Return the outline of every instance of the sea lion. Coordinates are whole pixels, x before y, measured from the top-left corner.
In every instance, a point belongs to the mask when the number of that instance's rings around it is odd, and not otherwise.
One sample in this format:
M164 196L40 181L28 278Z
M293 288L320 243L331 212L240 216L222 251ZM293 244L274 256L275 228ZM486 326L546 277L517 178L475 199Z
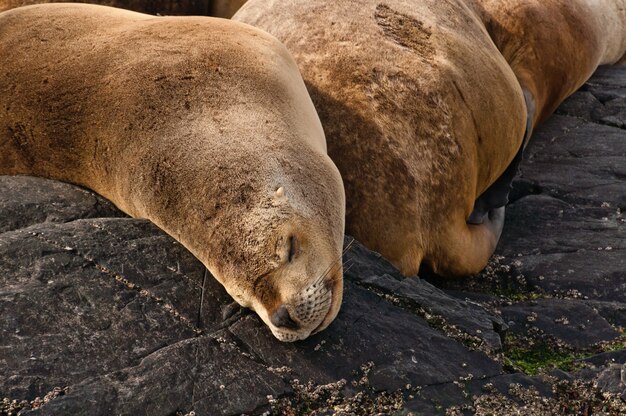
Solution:
M232 18L262 28L282 40L295 57L326 131L329 154L340 170L346 191L346 231L372 249L380 252L408 276L418 272L422 264L441 276L473 275L483 269L498 243L510 187L533 127L588 78L598 64L614 62L624 54L624 2L572 0L384 0L309 1L305 0L249 0Z
M280 341L295 341L325 328L336 317L342 298L342 255L345 201L340 175L327 155L324 132L294 61L281 43L263 31L238 22L204 17L156 17L102 6L65 4L50 4L13 9L0 15L0 175L24 174L42 176L85 186L106 197L131 216L149 219L188 248L241 305L254 309Z

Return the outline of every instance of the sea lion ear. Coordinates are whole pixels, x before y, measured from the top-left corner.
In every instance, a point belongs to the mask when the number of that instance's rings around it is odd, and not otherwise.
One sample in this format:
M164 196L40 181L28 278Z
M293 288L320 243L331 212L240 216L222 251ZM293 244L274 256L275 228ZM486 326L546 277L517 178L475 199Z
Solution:
M278 198L283 198L285 195L285 191L283 187L281 186L276 190L275 195Z

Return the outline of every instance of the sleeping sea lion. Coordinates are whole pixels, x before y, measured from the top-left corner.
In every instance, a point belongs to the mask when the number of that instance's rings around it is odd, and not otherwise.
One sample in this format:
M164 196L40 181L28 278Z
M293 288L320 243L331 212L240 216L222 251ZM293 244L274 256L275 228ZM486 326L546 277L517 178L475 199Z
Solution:
M500 237L510 187L532 129L588 78L599 64L616 62L626 51L625 0L322 0L313 2L306 0L249 0L232 18L264 29L285 43L298 64L325 129L329 154L340 170L346 191L346 231L372 249L380 252L408 276L418 272L422 264L439 275L456 276L478 273L486 264Z
M328 326L338 312L342 296L342 251L344 224L344 193L339 173L327 155L324 132L294 61L281 43L263 31L238 22L202 17L156 17L102 6L67 4L49 4L12 9L0 15L0 175L24 174L42 176L85 186L109 199L130 216L148 218L190 250L241 305L254 309L280 341L300 340Z

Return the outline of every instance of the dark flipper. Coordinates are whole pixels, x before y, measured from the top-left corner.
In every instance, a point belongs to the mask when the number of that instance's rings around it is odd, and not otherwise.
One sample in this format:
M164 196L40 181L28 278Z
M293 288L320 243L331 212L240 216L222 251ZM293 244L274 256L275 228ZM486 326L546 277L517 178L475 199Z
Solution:
M508 197L512 186L512 182L518 172L519 166L523 157L523 152L527 144L532 133L535 108L534 100L531 94L525 89L523 89L527 112L527 124L523 143L512 161L504 172L475 202L474 208L467 221L470 224L482 224L491 210L505 206L508 202Z

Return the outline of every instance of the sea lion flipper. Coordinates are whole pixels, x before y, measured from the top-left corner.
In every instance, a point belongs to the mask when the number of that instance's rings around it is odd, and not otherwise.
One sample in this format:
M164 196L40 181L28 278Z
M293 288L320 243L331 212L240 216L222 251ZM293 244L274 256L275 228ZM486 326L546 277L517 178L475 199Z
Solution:
M477 198L472 212L467 220L468 224L482 224L486 220L486 216L493 210L505 206L509 202L508 197L512 187L512 182L518 172L519 166L523 158L523 153L525 148L528 143L533 130L533 126L535 115L535 101L532 95L528 89L522 88L526 105L527 113L527 117L526 128L523 141L521 146L511 163L499 178L484 192Z
M493 210L505 206L508 202L508 197L512 187L512 182L517 174L523 155L524 146L522 145L513 160L502 175L484 192L476 200L473 210L468 219L467 222L474 225L481 224L485 221L487 215Z

